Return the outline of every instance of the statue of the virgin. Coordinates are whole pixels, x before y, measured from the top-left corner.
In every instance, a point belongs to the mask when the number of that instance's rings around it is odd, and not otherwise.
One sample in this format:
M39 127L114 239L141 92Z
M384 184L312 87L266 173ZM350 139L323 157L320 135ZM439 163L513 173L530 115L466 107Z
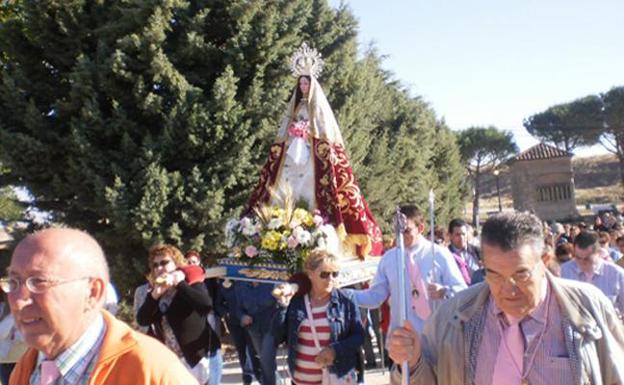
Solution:
M382 249L381 232L359 188L346 153L341 133L335 117L317 78L322 68L323 62L318 52L304 44L292 57L292 71L297 81L278 131L277 138L270 148L269 158L261 172L260 179L250 198L249 209L271 201L271 191L281 190L286 185L296 201L306 201L310 211L316 210L334 227L341 242L344 255L364 257L368 255L381 255Z

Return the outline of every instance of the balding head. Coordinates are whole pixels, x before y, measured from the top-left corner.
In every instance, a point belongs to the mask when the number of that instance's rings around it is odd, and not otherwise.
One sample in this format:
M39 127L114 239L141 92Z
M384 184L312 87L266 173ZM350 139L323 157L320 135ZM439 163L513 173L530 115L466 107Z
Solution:
M75 270L86 276L101 278L108 284L110 279L108 265L103 251L99 244L92 236L85 232L80 230L68 228L50 228L42 230L28 236L19 243L14 252L14 256L20 254L21 249L32 250L34 249L42 252L52 259L59 262L63 265L67 265L70 269Z
M18 327L24 336L27 344L42 352L50 358L54 358L77 341L98 316L104 302L106 287L109 281L108 267L102 249L89 234L78 230L62 228L53 228L40 231L28 236L18 244L12 256L10 265L7 270L9 278L19 283L7 296ZM30 280L37 280L36 288Z

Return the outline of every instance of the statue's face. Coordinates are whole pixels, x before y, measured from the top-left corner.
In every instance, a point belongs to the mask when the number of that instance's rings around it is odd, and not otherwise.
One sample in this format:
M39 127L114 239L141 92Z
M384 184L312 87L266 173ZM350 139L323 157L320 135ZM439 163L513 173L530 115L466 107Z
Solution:
M303 94L303 95L307 96L309 92L310 88L310 80L305 77L301 76L299 80L299 84L300 90Z

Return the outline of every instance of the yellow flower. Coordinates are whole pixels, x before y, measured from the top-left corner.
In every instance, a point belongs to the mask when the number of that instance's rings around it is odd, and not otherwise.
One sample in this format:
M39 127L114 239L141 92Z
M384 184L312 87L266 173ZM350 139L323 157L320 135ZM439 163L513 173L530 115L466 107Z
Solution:
M314 223L312 214L307 211L307 210L299 208L298 208L294 211L293 215L295 222L304 224L306 226L312 226Z
M284 219L285 215L285 210L281 208L277 207L273 207L271 213L272 218L275 218Z
M278 231L271 230L266 233L262 238L261 243L262 248L267 250L274 251L278 249L282 236Z
M312 215L308 212L307 211L305 218L304 216L303 222L306 226L310 227L310 226L314 225L314 219L313 215Z

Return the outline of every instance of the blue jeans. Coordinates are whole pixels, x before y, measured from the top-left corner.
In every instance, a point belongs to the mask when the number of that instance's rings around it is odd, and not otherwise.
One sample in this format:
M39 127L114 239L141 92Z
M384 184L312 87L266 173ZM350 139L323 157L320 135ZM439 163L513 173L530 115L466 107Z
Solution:
M270 332L267 331L261 332L251 327L247 327L246 330L250 337L255 351L260 358L260 364L262 372L262 380L260 381L262 385L275 385L276 383L275 372L277 367L276 362L276 349L273 336Z
M213 356L209 357L209 376L208 385L220 385L222 377L223 361L223 357L222 350L218 349Z
M241 365L243 385L248 385L252 383L254 376L259 383L262 381L259 357L254 348L250 337L246 330L240 326L240 324L234 320L226 320L231 336L236 348L240 366Z

